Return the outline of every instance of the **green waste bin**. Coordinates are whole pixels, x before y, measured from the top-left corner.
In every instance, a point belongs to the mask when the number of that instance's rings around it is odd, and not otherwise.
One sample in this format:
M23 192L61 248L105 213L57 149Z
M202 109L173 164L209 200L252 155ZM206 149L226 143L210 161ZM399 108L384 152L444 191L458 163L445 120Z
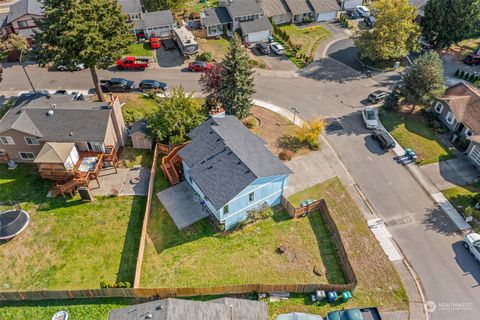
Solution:
M343 291L341 294L341 298L342 302L346 302L352 298L352 294L348 291Z

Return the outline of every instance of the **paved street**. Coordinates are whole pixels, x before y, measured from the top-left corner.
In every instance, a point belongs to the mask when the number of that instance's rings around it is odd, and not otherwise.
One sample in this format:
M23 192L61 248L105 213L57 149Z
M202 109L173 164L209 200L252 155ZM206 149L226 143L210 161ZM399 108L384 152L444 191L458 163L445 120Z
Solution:
M319 116L338 119L342 126L327 134L327 138L380 217L384 219L398 244L419 275L428 299L436 303L436 310L431 315L431 319L477 319L480 312L480 267L466 251L460 241L462 237L456 233L450 220L433 202L405 168L395 162L393 153L384 153L369 136L362 123L359 110L366 105L365 99L369 93L379 88L390 86L398 77L397 73L367 74L350 68L353 50L349 47L348 42L343 41L331 46L326 56L294 76L290 73L263 72L256 77L256 99L287 108L296 107L304 118ZM89 70L75 73L49 72L34 65L26 67L36 89L88 89L92 87ZM102 79L117 76L137 81L148 78L163 80L171 85L180 84L188 91L198 90L196 82L200 75L184 72L177 68L150 69L144 72L122 72L100 71ZM4 95L8 91L31 90L25 75L19 65L4 69L4 79L0 86L0 90Z

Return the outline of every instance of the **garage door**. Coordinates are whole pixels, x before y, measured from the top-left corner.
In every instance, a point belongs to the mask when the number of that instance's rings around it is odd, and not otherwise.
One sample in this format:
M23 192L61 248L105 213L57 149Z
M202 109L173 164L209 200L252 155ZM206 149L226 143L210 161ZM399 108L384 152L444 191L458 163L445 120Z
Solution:
M336 11L331 11L333 12L328 12L318 13L317 16L317 21L328 21L336 19Z
M473 146L469 154L470 158L474 161L476 165L480 167L480 148L479 150L478 146Z
M247 36L247 37L246 41L252 43L266 41L268 38L270 34L270 31L260 31L262 32L257 32L249 33Z

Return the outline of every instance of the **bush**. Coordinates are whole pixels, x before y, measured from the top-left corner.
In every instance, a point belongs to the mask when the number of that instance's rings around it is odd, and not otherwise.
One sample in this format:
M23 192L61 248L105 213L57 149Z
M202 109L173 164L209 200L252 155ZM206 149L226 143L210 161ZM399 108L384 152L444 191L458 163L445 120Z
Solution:
M461 70L458 77L462 79L464 78L464 76L465 72L462 70Z
M458 78L460 73L460 71L458 68L455 72L454 76Z
M18 35L14 34L10 34L9 36L0 41L0 52L2 53L2 57L7 57L9 61L14 62L19 61L22 50L25 53L28 49L28 42L22 37Z
M320 135L323 131L326 125L325 120L319 118L315 118L310 121L305 121L302 127L297 131L296 136L301 142L306 143L310 149L312 145L315 149L315 144L318 143L318 139Z
M315 151L319 150L320 148L320 143L317 141L308 141L307 143L310 150Z
M255 129L257 125L257 121L253 116L249 116L251 117L248 117L243 121L246 127L250 129Z
M279 154L279 159L283 161L290 161L292 158L294 154L292 151L288 150L282 150Z
M131 283L127 281L125 282L120 281L120 282L115 283L111 283L103 281L100 282L100 287L103 288L131 288Z
M209 62L213 61L213 56L212 52L208 51L206 51L201 53L196 56L196 60L199 61Z
M393 92L392 92L385 98L384 103L384 108L387 109L397 109L399 104L400 97L397 93Z
M476 78L476 75L475 74L471 74L468 80L470 82L474 82Z
M471 75L467 72L466 71L463 77L463 79L468 81L468 80L470 76Z
M130 125L139 120L143 118L144 116L141 112L136 109L126 109L128 110L124 110L123 115L125 123L129 124Z

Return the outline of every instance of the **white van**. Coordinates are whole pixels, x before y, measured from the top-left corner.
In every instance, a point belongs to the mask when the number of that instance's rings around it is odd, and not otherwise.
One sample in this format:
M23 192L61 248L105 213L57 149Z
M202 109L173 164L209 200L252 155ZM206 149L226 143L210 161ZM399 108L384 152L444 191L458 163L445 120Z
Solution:
M358 12L361 17L366 17L370 16L370 10L365 6L364 6L361 5L356 7L356 11Z

